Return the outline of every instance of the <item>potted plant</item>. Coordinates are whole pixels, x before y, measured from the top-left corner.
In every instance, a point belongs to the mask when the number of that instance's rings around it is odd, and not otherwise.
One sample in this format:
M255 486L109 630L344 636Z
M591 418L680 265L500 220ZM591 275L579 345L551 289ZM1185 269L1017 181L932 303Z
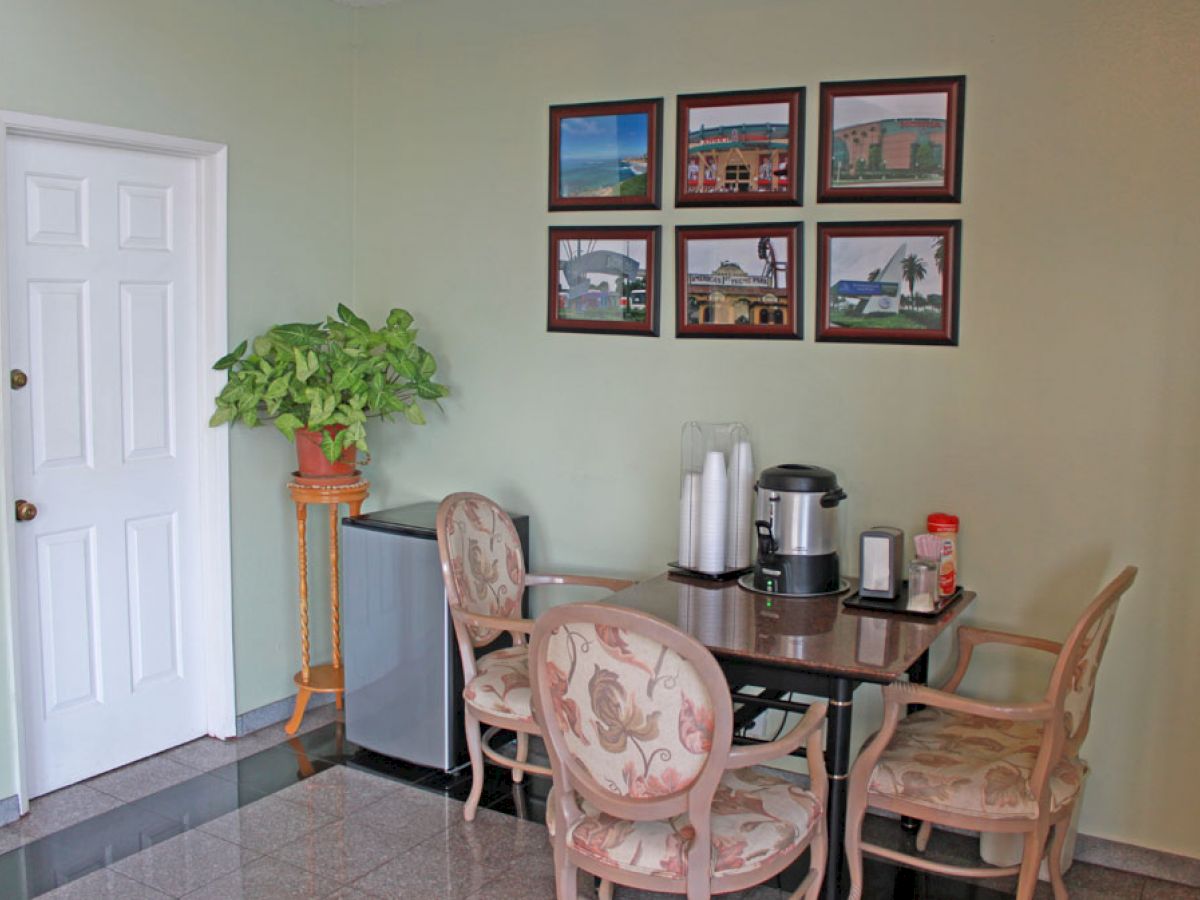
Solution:
M336 318L330 316L321 324L278 324L251 341L244 341L214 364L214 369L229 371L228 381L215 399L216 409L208 424L241 423L252 428L272 420L279 431L297 445L300 473L311 478L353 475L357 451L368 454L365 424L370 416L389 420L398 413L417 426L426 422L420 401L435 403L450 390L432 379L438 366L434 356L417 343L412 314L400 308L392 309L382 327L375 329L341 303Z

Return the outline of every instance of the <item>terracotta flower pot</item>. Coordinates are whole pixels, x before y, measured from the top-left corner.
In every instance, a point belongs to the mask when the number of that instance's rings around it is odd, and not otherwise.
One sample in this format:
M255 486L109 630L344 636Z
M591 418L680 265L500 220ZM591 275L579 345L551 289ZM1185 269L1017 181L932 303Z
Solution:
M356 473L356 447L352 445L345 449L338 461L330 462L321 449L322 433L300 428L295 434L299 473L304 477L323 478L352 475ZM333 435L344 429L344 425L333 425L323 430Z

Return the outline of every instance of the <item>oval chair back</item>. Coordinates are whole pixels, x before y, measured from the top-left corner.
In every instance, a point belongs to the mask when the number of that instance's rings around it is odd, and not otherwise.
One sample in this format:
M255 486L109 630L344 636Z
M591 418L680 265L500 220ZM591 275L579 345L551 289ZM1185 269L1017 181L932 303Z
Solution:
M525 589L525 565L518 533L508 514L490 499L477 493L462 492L448 495L439 506L436 522L439 553L450 609L480 616L518 620L521 615L521 599ZM503 633L503 629L483 627L454 616L454 626L465 666L473 655L472 650L488 645Z
M728 761L732 735L732 704L724 674L705 646L660 619L641 612L603 604L567 604L550 609L537 618L531 642L530 672L534 706L549 753L555 786L549 817L559 842L582 815L576 796L616 820L641 821L668 819L686 812L695 834L686 836L689 879L708 881L712 800Z
M1052 675L1047 698L1056 705L1058 713L1052 720L1051 727L1060 728L1065 753L1070 756L1076 755L1088 732L1097 674L1121 598L1132 584L1137 573L1137 567L1128 566L1104 587L1082 614L1064 642Z

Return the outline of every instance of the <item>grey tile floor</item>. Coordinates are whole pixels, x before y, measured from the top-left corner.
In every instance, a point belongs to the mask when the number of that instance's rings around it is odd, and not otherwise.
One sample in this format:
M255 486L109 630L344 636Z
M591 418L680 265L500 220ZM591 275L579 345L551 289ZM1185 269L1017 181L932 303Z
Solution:
M473 824L462 821L462 803L379 775L337 765L42 896L102 900L178 897L219 900L282 900L286 898L419 898L423 900L550 900L554 895L551 853L545 826L490 810L481 810ZM29 816L0 830L1 852L274 745L286 738L279 725L230 743L203 739L36 800ZM1078 862L1066 877L1073 899L1122 898L1129 900L1200 900L1200 890ZM947 861L977 863L977 840L935 831L929 854ZM912 840L894 822L871 818L868 826L871 840L903 848ZM316 709L304 722L305 731L325 725L337 715L331 706ZM732 895L739 900L780 900L786 895L773 887ZM659 895L618 889L619 900L641 900ZM583 879L580 897L595 897L591 886ZM1012 884L992 881L987 886L1011 892ZM1047 885L1041 884L1036 897L1053 897ZM940 898L936 890L913 895Z
M137 799L279 744L287 738L281 723L232 741L203 738L33 800L29 814L14 822L0 828L0 854ZM313 709L303 720L300 733L306 733L330 723L340 714L331 703Z

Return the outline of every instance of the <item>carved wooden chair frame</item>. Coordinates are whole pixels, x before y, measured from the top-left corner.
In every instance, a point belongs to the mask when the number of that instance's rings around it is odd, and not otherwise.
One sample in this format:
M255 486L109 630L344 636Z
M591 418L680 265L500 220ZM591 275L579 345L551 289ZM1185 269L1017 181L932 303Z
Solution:
M436 518L437 540L445 588L466 686L477 676L476 650L489 645L506 633L510 635L514 646L524 645L535 624L532 619L497 617L473 613L465 609L451 573L451 554L447 537L447 525L452 509L457 505L469 500L482 504L511 523L511 519L494 501L478 493L458 492L446 496L439 506ZM525 772L551 776L550 768L528 762L529 735L542 736L536 725L476 708L468 701L464 704L465 732L472 769L472 788L464 809L464 817L468 822L474 819L482 794L484 779L484 759L511 770L514 783L522 782ZM524 571L525 561L521 553L523 583L517 586L521 595L527 587L554 585L600 587L615 592L634 585L633 581L593 576L557 574L535 574ZM498 733L516 732L517 743L515 755L510 756L491 746ZM469 626L485 630L485 637L478 640L472 635Z
M530 670L534 707L551 762L555 785L548 800L547 823L552 831L558 900L575 900L578 868L601 878L600 900L610 899L614 883L647 890L686 895L689 900L751 888L766 881L792 864L807 849L811 849L811 868L791 899L817 900L821 887L827 850L825 825L828 785L824 760L823 731L826 703L813 703L799 723L784 738L747 746L732 746L733 705L725 676L709 650L692 637L650 614L613 605L580 603L555 607L540 615L532 632ZM618 796L599 784L569 753L561 728L554 716L549 682L541 676L547 661L549 636L561 626L583 623L617 627L650 639L670 649L693 666L714 707L714 724L711 751L697 777L683 790L646 799ZM809 792L817 799L817 822L805 842L758 867L724 876L711 876L711 805L724 771L759 765L791 754L803 744L806 748L810 777ZM681 879L626 870L578 852L566 840L573 824L583 816L577 797L615 818L637 821L662 820L687 812L695 834L687 854L687 876Z
M1068 734L1064 706L1070 690L1072 674L1088 647L1084 640L1092 628L1120 599L1133 582L1138 570L1130 565L1111 581L1087 607L1063 643L1015 634L960 625L957 631L958 658L954 671L941 690L905 682L884 686L884 718L880 731L873 736L852 767L849 780L846 849L851 877L851 898L862 897L862 853L866 853L902 865L958 877L986 878L1018 875L1018 900L1032 899L1049 831L1055 832L1049 848L1048 868L1056 900L1066 900L1068 895L1062 878L1061 857L1076 799L1051 812L1051 775L1061 760L1075 758L1088 731L1093 693L1088 699L1083 718L1073 734ZM892 796L867 794L872 774L909 704L918 704L998 720L1045 722L1042 740L1029 783L1039 811L1035 818L974 816ZM979 832L1025 833L1021 864L1007 867L963 867L940 863L861 841L861 827L868 805L922 821L916 843L918 852L925 851L934 823ZM999 643L1045 651L1058 656L1046 693L1040 701L1028 703L991 703L955 694L966 673L975 647L987 643Z

